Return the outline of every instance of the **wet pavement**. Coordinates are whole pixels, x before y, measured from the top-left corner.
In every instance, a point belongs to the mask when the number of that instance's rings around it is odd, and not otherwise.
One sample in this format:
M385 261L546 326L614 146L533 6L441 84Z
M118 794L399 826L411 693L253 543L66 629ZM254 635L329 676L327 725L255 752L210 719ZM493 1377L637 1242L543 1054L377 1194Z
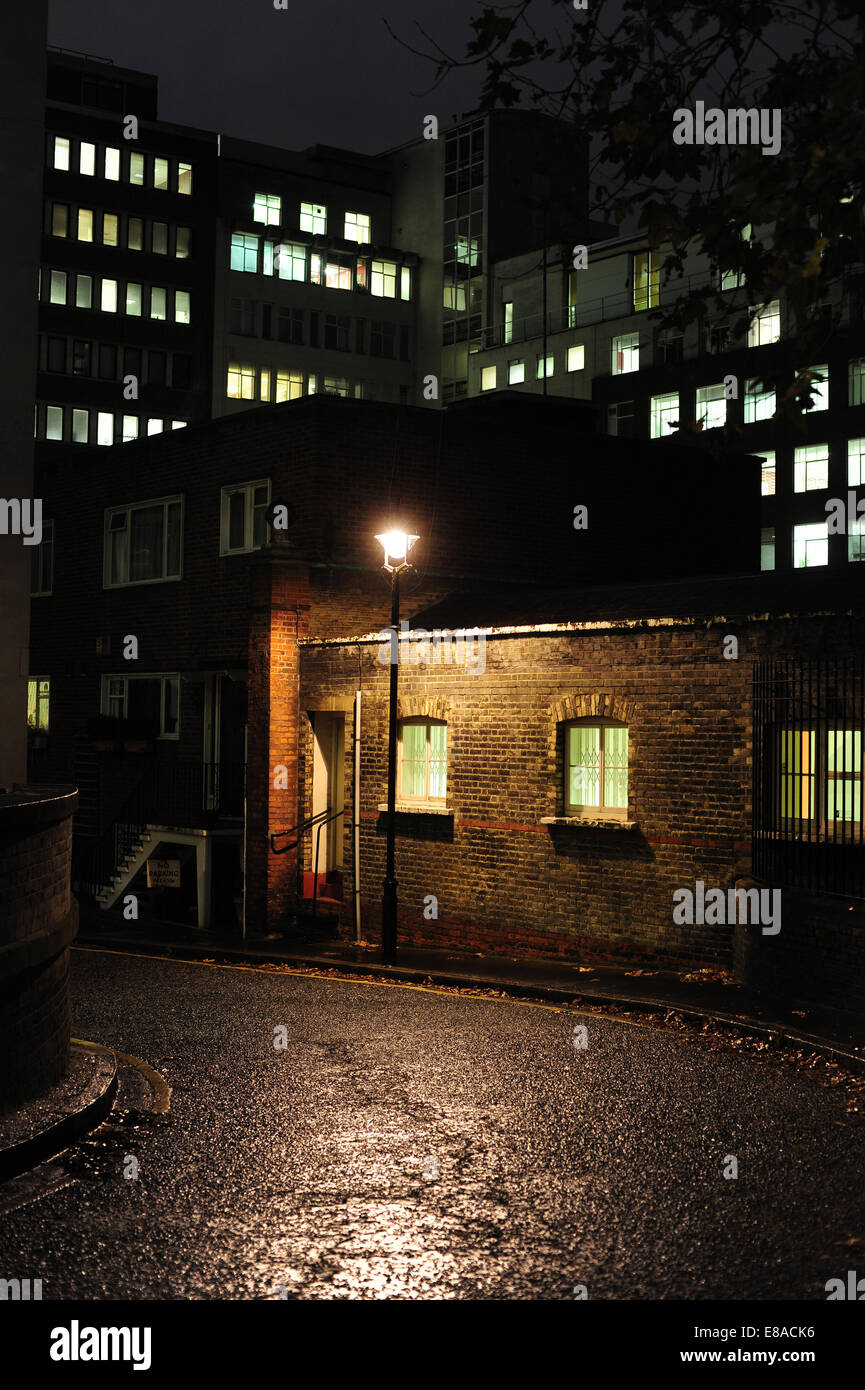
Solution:
M97 1134L48 1167L42 1189L0 1218L0 1275L43 1278L44 1299L571 1299L582 1284L591 1299L826 1299L825 1281L853 1267L862 1236L865 1127L845 1113L843 1093L782 1063L707 1048L691 1036L514 1001L75 950L73 968L73 1033L145 1059L173 1087L170 1118L147 1117L126 1101ZM575 1048L574 1028L587 1026L586 1048ZM740 1176L725 1179L733 1155Z

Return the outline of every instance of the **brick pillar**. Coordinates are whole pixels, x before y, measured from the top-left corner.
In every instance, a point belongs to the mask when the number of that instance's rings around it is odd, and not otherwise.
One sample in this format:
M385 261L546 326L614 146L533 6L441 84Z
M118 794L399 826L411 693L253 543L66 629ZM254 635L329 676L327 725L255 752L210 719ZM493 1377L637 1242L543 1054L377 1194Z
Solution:
M308 632L309 582L307 567L284 546L275 545L256 558L251 568L251 600L249 645L246 849L246 922L248 932L284 929L287 909L296 897L297 850L275 855L270 850L270 833L295 826L300 818L298 785L299 697L299 667L298 640ZM278 769L284 769L277 787L275 783Z

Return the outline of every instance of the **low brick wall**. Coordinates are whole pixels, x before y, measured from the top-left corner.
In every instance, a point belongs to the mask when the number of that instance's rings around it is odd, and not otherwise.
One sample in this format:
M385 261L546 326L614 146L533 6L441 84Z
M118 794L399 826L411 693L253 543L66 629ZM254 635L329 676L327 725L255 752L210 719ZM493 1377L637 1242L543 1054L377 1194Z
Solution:
M68 980L70 944L77 931L77 906L70 889L71 822L78 795L73 789L40 787L0 797L0 1058L0 1105L7 1107L34 1097L63 1078L68 1064L70 1025Z

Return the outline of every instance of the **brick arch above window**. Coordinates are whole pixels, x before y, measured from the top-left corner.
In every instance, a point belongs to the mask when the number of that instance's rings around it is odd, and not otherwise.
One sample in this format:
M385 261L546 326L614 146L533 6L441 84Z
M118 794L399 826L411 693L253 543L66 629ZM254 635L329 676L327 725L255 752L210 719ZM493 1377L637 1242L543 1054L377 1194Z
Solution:
M553 716L557 723L579 719L602 718L614 719L626 724L630 723L634 709L634 701L608 693L595 692L591 693L567 695L553 704Z
M417 718L428 718L448 722L450 717L450 701L442 697L426 696L399 696L397 704L399 720Z

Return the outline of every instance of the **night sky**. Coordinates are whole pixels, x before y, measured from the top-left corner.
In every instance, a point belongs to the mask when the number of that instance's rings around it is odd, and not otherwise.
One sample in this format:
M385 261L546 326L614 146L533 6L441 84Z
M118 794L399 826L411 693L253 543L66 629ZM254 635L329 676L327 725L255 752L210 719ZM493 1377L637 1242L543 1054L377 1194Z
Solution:
M289 0L289 10L275 10L269 0L50 0L49 43L78 50L159 76L160 118L299 150L318 142L374 153L420 135L423 115L432 112L443 122L476 106L481 70L459 73L427 97L435 69L397 45L381 22L385 16L399 35L416 46L424 46L413 24L416 18L442 43L461 54L468 36L467 17L475 10L470 0L362 0L357 5L345 0Z

